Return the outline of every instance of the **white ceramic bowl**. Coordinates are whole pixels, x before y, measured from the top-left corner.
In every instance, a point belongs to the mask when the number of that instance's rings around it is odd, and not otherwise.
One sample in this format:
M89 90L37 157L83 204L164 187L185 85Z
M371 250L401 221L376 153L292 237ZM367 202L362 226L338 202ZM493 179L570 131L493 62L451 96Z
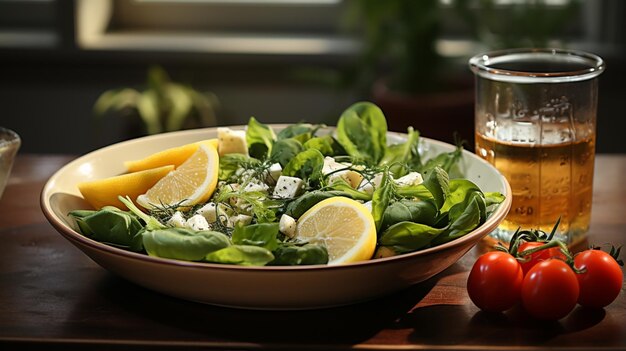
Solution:
M45 185L41 195L41 205L46 218L64 237L104 268L134 283L162 293L184 299L218 305L259 309L306 309L350 304L371 299L391 293L423 281L442 271L457 261L481 239L497 227L511 207L511 189L505 178L491 165L466 150L462 155L467 178L473 181L484 191L496 191L505 194L506 199L482 226L460 238L436 247L398 256L338 266L252 267L189 262L153 257L120 249L89 239L75 231L75 222L66 215L72 210L91 208L82 198L76 186L78 182L112 176L125 172L123 161L142 158L157 151L209 138L216 138L216 128L209 128L162 134L126 141L97 150L72 161L54 174ZM422 138L426 155L453 150L454 146L440 142ZM392 142L402 141L404 134L388 133ZM283 126L276 125L274 130L280 130Z

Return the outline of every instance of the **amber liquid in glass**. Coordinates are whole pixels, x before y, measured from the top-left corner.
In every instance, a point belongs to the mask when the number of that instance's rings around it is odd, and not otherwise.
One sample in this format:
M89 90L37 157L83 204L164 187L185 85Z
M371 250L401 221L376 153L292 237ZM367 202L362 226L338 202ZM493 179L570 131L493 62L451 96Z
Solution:
M476 133L476 146L477 154L495 166L508 180L512 189L512 207L506 218L500 225L499 230L505 232L503 238L512 233L519 227L526 229L540 229L549 233L560 216L561 220L558 233L570 245L583 238L589 227L591 208L595 146L593 134L581 140L556 140L552 143L537 145L520 142L499 140Z

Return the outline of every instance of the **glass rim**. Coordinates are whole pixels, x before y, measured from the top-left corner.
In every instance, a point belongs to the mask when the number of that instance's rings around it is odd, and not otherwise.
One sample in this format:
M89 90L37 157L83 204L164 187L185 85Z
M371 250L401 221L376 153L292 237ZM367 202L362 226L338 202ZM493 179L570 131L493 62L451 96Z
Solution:
M17 143L21 143L21 139L19 135L14 131L10 129L0 126L0 145L12 144ZM1 136L6 134L9 138L5 138Z
M476 55L469 60L470 69L477 75L488 79L507 82L526 83L549 83L572 82L587 80L592 79L598 76L604 71L606 66L604 60L598 56L584 51L546 48L526 48L524 49L518 49L494 51ZM514 62L519 60L528 58L543 59L553 62L557 62L579 63L588 66L588 68L576 70L566 70L554 72L531 72L520 70L515 70L496 68L492 66L507 62Z

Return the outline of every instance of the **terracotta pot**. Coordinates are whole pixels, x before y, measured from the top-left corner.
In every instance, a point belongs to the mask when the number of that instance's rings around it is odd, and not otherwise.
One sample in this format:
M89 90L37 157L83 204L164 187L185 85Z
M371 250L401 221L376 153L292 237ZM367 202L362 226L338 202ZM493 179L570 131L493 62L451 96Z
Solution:
M390 90L383 79L374 84L372 93L374 102L382 109L387 119L389 131L406 132L407 127L412 126L423 136L451 143L455 142L455 131L459 138L466 141L465 149L474 150L474 88L471 81L453 84L458 88L450 91L410 95Z

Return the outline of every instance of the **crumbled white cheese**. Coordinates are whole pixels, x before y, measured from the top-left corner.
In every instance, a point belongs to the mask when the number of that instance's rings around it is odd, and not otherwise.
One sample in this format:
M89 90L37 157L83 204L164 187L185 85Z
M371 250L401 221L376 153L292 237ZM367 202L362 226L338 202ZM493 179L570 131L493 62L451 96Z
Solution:
M329 156L324 157L324 161L322 169L322 174L327 175L335 171L343 169L347 169L351 166L348 164L344 164L336 162L335 159Z
M248 153L248 149L246 139L246 132L242 130L233 130L229 128L223 127L217 128L218 136L218 151L220 156L228 154L237 153L247 155Z
M246 184L242 191L247 192L264 192L268 190L269 186L266 184L256 181L251 181L247 184Z
M282 166L278 163L274 163L269 167L267 171L268 173L267 181L272 184L275 184L278 179L281 175L282 171Z
M415 186L420 184L424 181L420 173L416 172L411 172L406 175L396 180L395 181L398 186Z
M209 230L210 226L205 217L199 214L196 214L188 219L186 223L187 227L197 231Z
M176 211L172 217L166 222L169 226L182 228L186 226L186 221L183 215L180 211Z
M240 214L230 217L230 223L231 221L233 227L240 223L243 225L247 225L251 223L253 217L248 215L243 214Z
M330 185L331 184L339 180L343 180L349 184L352 188L357 189L363 180L363 176L359 173L352 170L346 170L342 171L338 171L329 175L328 181Z
M292 198L298 195L302 187L303 183L302 179L296 177L284 176L280 176L277 181L273 194L275 197L282 198Z
M358 188L358 190L365 192L369 194L373 194L374 190L379 187L382 180L383 174L381 173L377 173L371 180L363 179L360 184Z
M213 223L217 221L217 207L215 203L211 202L209 202L196 211L196 214L202 215L207 221L209 223Z
M279 231L285 235L291 238L295 237L296 233L296 229L297 227L295 219L288 215L284 214L283 214L280 219L279 224Z

